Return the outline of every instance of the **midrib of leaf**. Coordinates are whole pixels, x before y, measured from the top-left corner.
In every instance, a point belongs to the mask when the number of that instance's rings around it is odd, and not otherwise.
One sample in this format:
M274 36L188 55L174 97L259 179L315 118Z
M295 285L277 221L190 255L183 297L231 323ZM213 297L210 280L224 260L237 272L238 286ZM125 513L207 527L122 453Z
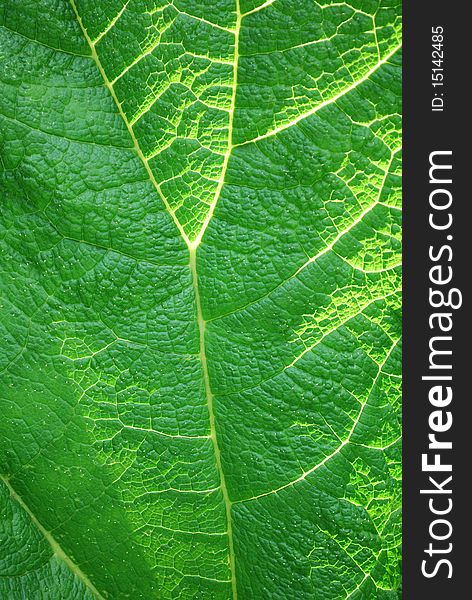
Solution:
M59 544L54 538L49 531L45 529L28 506L13 488L9 480L4 476L0 475L0 479L5 485L9 491L11 497L28 515L31 521L47 541L56 557L64 562L72 573L96 596L97 600L106 600L95 587L88 577L71 559L63 550Z
M229 558L233 600L237 600L237 586L235 556L232 523L232 503L230 499L221 460L221 454L217 438L215 413L213 403L213 394L211 388L206 353L206 344L205 340L206 324L203 315L199 287L196 259L197 250L206 229L212 217L224 184L227 169L233 146L232 138L236 97L239 53L239 41L242 17L240 6L240 0L236 0L236 15L234 52L233 83L228 129L228 143L225 155L220 178L215 193L214 199L198 235L194 242L189 244L190 265L196 305L196 309L199 332L199 355L202 368L210 425L210 433L214 449L216 464L220 480L220 484L226 511Z
M229 496L221 460L221 454L216 433L216 425L215 414L213 404L213 395L211 390L205 346L205 337L206 323L203 317L198 280L198 276L196 264L196 248L190 248L190 262L195 298L200 341L199 357L201 362L210 423L210 433L214 449L217 468L219 473L221 490L225 505L227 522L227 529L232 590L233 600L237 600L237 592L234 545L232 527L232 503Z
M84 36L91 50L91 55L94 60L104 82L112 97L132 139L135 151L141 160L151 181L176 225L189 250L189 264L191 272L196 306L196 315L199 331L199 353L209 416L210 434L214 450L216 466L220 480L220 485L225 506L227 525L229 560L233 600L237 600L237 589L234 544L232 526L232 505L227 488L216 431L216 422L206 354L205 334L206 326L203 314L199 288L196 260L196 253L205 231L212 217L223 187L229 161L233 147L232 138L236 97L239 51L239 41L242 17L240 6L240 0L235 0L236 6L236 15L233 78L232 96L229 114L228 135L228 142L221 173L211 207L196 239L192 242L186 234L167 201L149 165L148 161L141 150L139 143L115 93L114 89L105 72L95 49L95 45L84 26L74 0L69 0Z

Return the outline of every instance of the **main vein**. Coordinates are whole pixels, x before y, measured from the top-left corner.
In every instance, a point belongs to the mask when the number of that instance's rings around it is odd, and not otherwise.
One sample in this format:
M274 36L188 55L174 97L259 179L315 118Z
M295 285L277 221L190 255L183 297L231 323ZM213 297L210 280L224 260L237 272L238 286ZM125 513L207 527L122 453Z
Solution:
M229 557L231 576L233 600L237 599L236 571L235 566L235 556L232 525L232 503L230 499L226 483L224 471L222 466L221 455L216 432L216 421L213 400L213 394L211 389L209 375L205 344L206 322L203 317L196 264L196 248L190 248L190 262L196 305L197 319L199 331L200 343L199 355L201 363L209 415L210 427L210 436L213 444L216 462L216 466L219 474L222 494L224 500L226 513L229 551Z
M233 127L236 98L239 52L239 41L242 18L243 16L240 9L240 0L236 0L236 13L233 78L233 86L228 125L228 144L224 159L222 170L213 201L206 218L197 237L193 243L189 244L190 265L196 305L196 309L199 332L199 352L202 369L210 423L210 433L214 449L216 464L219 475L222 494L225 506L227 523L229 558L233 600L237 600L237 587L235 554L232 521L232 503L229 496L225 475L223 468L218 440L215 413L206 354L206 322L203 316L196 259L197 250L206 229L212 217L223 187L230 157L233 149Z
M237 586L235 556L232 521L232 503L230 499L226 482L217 435L217 431L213 397L210 382L206 352L206 322L203 317L196 260L196 253L205 231L212 217L223 187L230 157L233 149L233 127L236 98L239 52L239 40L242 17L240 6L240 0L236 0L236 13L233 78L233 85L228 127L228 143L220 177L215 193L214 199L211 205L205 220L197 237L193 243L189 244L190 263L195 299L200 342L199 354L201 363L210 424L210 433L214 449L216 464L220 479L220 483L225 506L227 523L229 558L233 600L237 600Z
M31 510L17 493L14 489L9 481L6 477L0 475L0 479L8 489L11 497L28 515L32 522L49 544L55 556L64 562L72 573L95 595L98 600L105 600L105 599L96 588L85 573L70 559L62 549L58 542L54 539L50 532L48 532L38 520Z
M210 436L213 444L217 471L219 475L221 488L226 511L229 557L233 600L237 600L237 591L235 557L232 524L232 503L229 497L216 430L216 421L207 361L205 340L206 324L203 316L196 261L196 253L205 231L213 215L214 210L221 194L229 161L233 147L233 127L236 97L239 51L239 39L242 20L243 16L240 9L240 0L236 0L236 13L233 78L233 86L228 127L228 144L223 163L221 174L209 212L196 239L192 242L188 237L165 198L134 133L132 126L123 110L112 85L104 70L95 48L95 44L89 36L78 11L74 0L69 0L84 35L90 47L92 56L126 126L133 142L135 150L145 167L149 177L169 213L172 217L189 250L189 261L195 298L197 318L199 333L199 355L201 364L210 423Z

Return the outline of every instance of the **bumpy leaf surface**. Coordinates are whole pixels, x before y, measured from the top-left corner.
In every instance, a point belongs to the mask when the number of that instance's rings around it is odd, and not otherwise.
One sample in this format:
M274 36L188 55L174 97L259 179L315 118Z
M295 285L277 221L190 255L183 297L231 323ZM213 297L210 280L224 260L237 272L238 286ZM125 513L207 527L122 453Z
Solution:
M213 600L354 600L399 597L400 491L400 111L401 105L400 8L396 0L91 0L0 0L0 75L1 243L0 597L10 600L172 599Z

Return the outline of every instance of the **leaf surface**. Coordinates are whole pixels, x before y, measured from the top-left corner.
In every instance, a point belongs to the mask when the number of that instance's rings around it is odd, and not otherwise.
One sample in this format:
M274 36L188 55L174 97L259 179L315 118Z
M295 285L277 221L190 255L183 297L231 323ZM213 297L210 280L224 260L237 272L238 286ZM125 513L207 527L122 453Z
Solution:
M175 0L171 3L154 0L0 0L1 300L0 304L2 409L0 467L1 532L9 541L0 552L0 589L7 598L52 599L275 599L354 600L399 597L401 454L400 450L401 300L401 90L400 7L396 0L337 2L329 0Z

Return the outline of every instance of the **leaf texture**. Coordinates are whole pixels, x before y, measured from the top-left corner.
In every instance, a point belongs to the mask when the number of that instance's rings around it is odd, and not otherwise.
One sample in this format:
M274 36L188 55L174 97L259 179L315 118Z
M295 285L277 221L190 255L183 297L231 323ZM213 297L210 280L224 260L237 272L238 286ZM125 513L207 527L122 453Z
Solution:
M396 0L266 0L0 0L1 334L0 505L1 509L0 596L14 600L164 599L241 600L391 600L400 596L401 489L400 412L401 356L401 93L400 6Z

